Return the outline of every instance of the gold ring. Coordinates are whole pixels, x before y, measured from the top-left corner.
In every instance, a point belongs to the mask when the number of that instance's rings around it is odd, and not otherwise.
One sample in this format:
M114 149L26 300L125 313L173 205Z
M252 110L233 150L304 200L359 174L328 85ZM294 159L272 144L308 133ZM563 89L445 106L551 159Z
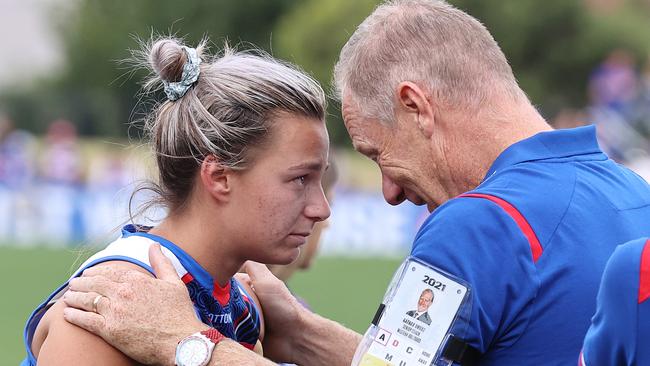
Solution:
M97 307L99 302L103 296L104 295L97 295L94 299L92 304L93 306L93 312L98 313L98 311Z

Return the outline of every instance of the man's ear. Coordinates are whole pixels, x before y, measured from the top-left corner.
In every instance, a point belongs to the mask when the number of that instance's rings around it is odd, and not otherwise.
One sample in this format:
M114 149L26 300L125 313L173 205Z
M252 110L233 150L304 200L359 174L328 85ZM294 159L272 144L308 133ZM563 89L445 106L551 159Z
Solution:
M412 82L404 81L399 84L397 88L398 109L398 113L415 114L417 126L427 139L432 136L435 122L434 106L432 100L432 96L416 84Z
M199 177L204 188L208 193L216 199L223 202L228 200L231 187L231 176L232 170L226 167L213 155L207 155L201 163Z

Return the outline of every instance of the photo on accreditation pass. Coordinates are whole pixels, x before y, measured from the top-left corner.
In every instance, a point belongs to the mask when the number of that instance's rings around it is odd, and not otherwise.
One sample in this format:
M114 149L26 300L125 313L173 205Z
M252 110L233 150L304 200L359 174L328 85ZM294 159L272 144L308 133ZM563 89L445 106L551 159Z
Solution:
M410 259L396 275L395 286L389 298L384 301L386 308L378 324L378 332L360 363L364 366L389 365L403 366L412 365L432 365L437 354L443 343L452 324L456 319L459 312L465 308L468 291L467 286L445 274L418 261ZM443 361L434 363L436 365L445 365Z

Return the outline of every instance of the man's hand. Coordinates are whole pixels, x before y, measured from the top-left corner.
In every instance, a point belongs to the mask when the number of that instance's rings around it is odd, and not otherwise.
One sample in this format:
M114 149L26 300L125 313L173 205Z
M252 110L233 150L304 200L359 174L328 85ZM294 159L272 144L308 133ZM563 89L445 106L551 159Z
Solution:
M269 358L278 362L296 362L296 352L300 350L296 343L298 337L304 330L304 316L307 311L289 291L285 284L274 276L265 265L253 262L247 262L244 267L248 275L243 275L237 279L246 281L259 299L264 314L265 332L263 343L265 357Z
M339 366L350 365L356 348L361 340L361 336L355 332L346 328L335 322L321 317L304 308L289 291L286 286L269 271L266 266L258 263L247 262L244 268L249 276L247 280L249 284L254 290L261 303L265 319L266 332L263 343L266 357L279 362L283 361L302 365L325 366Z
M68 307L64 311L64 318L69 322L96 334L128 356L140 363L174 365L175 348L179 340L190 334L209 328L197 319L186 287L177 274L169 259L162 254L160 246L156 244L151 246L149 250L150 261L157 279L137 271L105 267L91 268L84 271L83 276L70 280L70 290L62 297Z

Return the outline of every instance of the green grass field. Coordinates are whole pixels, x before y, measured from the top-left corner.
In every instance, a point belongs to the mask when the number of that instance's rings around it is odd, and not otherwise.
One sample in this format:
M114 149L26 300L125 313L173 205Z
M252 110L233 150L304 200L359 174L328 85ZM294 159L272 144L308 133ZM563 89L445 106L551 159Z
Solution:
M392 275L399 264L400 259L359 259L323 257L318 259L310 272L297 274L290 282L290 286L294 292L305 299L316 312L339 322L359 332L365 331ZM76 262L82 254L73 250L41 248L21 249L0 246L0 277L3 295L0 301L1 326L0 331L0 365L17 365L24 356L22 334L25 321L33 309L54 289L71 274L80 262Z

